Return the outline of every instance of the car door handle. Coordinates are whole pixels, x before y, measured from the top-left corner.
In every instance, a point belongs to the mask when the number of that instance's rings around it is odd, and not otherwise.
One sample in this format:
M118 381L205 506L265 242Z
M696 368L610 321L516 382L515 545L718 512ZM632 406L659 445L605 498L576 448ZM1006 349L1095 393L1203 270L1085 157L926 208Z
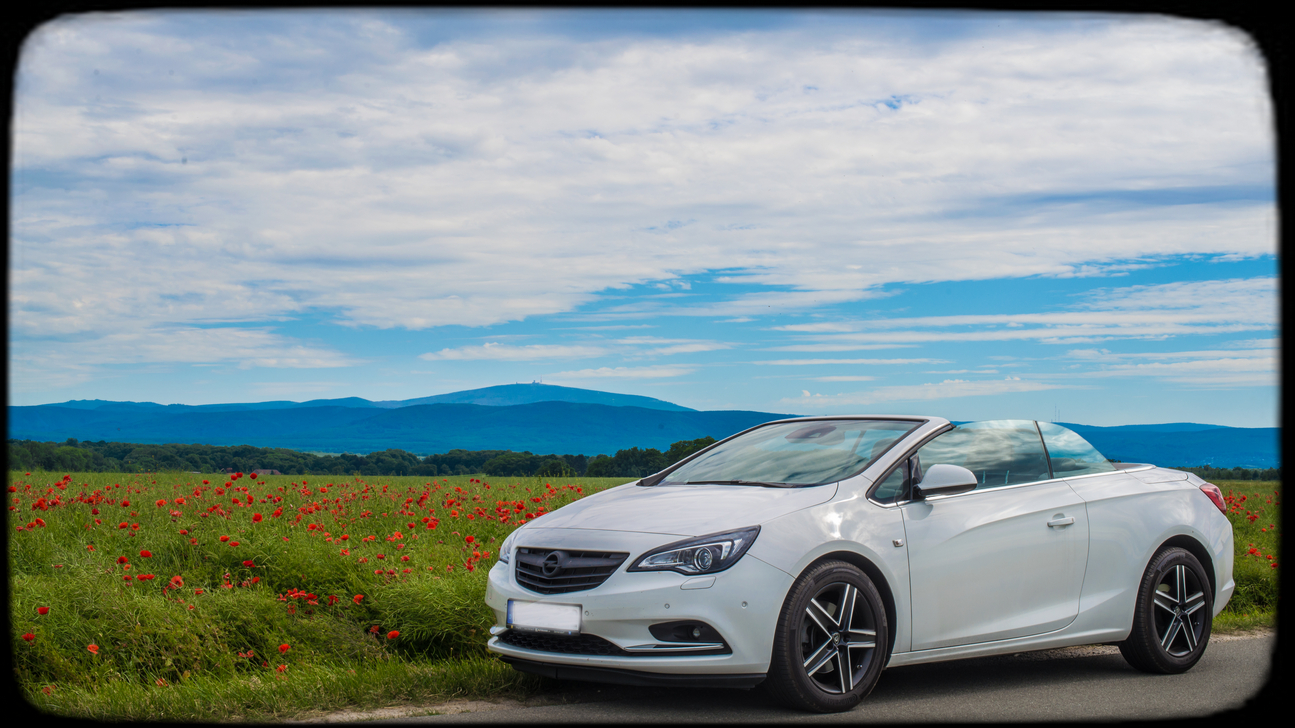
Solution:
M1053 528L1059 528L1073 524L1075 521L1074 517L1066 517L1064 518L1055 518L1047 522L1048 527Z

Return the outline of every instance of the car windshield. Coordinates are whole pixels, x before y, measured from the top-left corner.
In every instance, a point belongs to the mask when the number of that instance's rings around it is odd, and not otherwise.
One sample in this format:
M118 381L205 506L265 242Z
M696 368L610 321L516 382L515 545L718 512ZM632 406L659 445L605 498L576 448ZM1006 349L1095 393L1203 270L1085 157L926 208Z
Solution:
M875 420L805 420L765 425L719 445L665 476L662 484L697 485L764 485L786 487L817 485L839 481L863 470L897 441L921 423L912 421Z

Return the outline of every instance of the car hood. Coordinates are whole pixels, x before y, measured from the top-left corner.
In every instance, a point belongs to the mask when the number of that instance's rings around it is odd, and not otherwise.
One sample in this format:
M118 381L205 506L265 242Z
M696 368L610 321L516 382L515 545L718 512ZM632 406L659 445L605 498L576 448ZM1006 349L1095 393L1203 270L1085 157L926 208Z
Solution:
M776 517L830 500L837 492L837 484L797 488L774 488L754 486L686 485L664 485L644 487L631 483L589 496L536 519L527 527L542 528L570 528L594 530L629 531L684 536L699 536L735 528L757 525Z

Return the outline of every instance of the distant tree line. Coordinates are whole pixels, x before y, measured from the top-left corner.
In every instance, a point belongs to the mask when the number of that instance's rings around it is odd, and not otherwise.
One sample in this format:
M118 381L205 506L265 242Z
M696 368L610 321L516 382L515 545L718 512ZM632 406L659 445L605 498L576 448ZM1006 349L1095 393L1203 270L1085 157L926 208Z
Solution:
M1175 469L1193 473L1206 481L1221 480L1248 480L1281 481L1281 467L1276 468L1256 469L1249 469L1237 467L1229 468L1218 468L1205 466L1197 467L1179 467Z
M423 457L395 448L362 455L345 453L338 455L315 454L287 449L189 444L143 444L79 441L73 438L61 443L9 439L8 463L10 469L73 472L144 472L187 471L214 473L227 469L235 471L274 470L293 475L398 475L441 476L483 473L493 477L537 476L544 477L641 477L655 472L716 441L712 437L676 442L664 454L655 448L619 450L614 456L544 455L504 450L455 450Z
M364 454L321 455L280 448L171 444L139 444L69 439L62 443L9 439L8 461L10 469L73 472L142 472L191 471L213 473L228 469L236 471L277 470L285 474L336 475L398 475L441 476L483 473L492 477L538 476L543 477L617 477L634 478L650 475L715 442L712 437L676 442L664 453L654 448L631 448L618 451L615 455L543 455L505 450L455 450L423 457L396 448ZM1250 468L1179 467L1206 480L1281 480L1280 468L1255 469Z

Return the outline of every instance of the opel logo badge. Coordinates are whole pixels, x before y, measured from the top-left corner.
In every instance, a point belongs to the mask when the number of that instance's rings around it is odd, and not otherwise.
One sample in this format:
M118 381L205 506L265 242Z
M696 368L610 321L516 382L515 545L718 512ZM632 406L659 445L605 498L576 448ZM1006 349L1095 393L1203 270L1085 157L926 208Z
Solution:
M560 573L567 563L568 557L566 553L562 551L552 551L544 559L541 565L541 570L546 577L552 577Z

